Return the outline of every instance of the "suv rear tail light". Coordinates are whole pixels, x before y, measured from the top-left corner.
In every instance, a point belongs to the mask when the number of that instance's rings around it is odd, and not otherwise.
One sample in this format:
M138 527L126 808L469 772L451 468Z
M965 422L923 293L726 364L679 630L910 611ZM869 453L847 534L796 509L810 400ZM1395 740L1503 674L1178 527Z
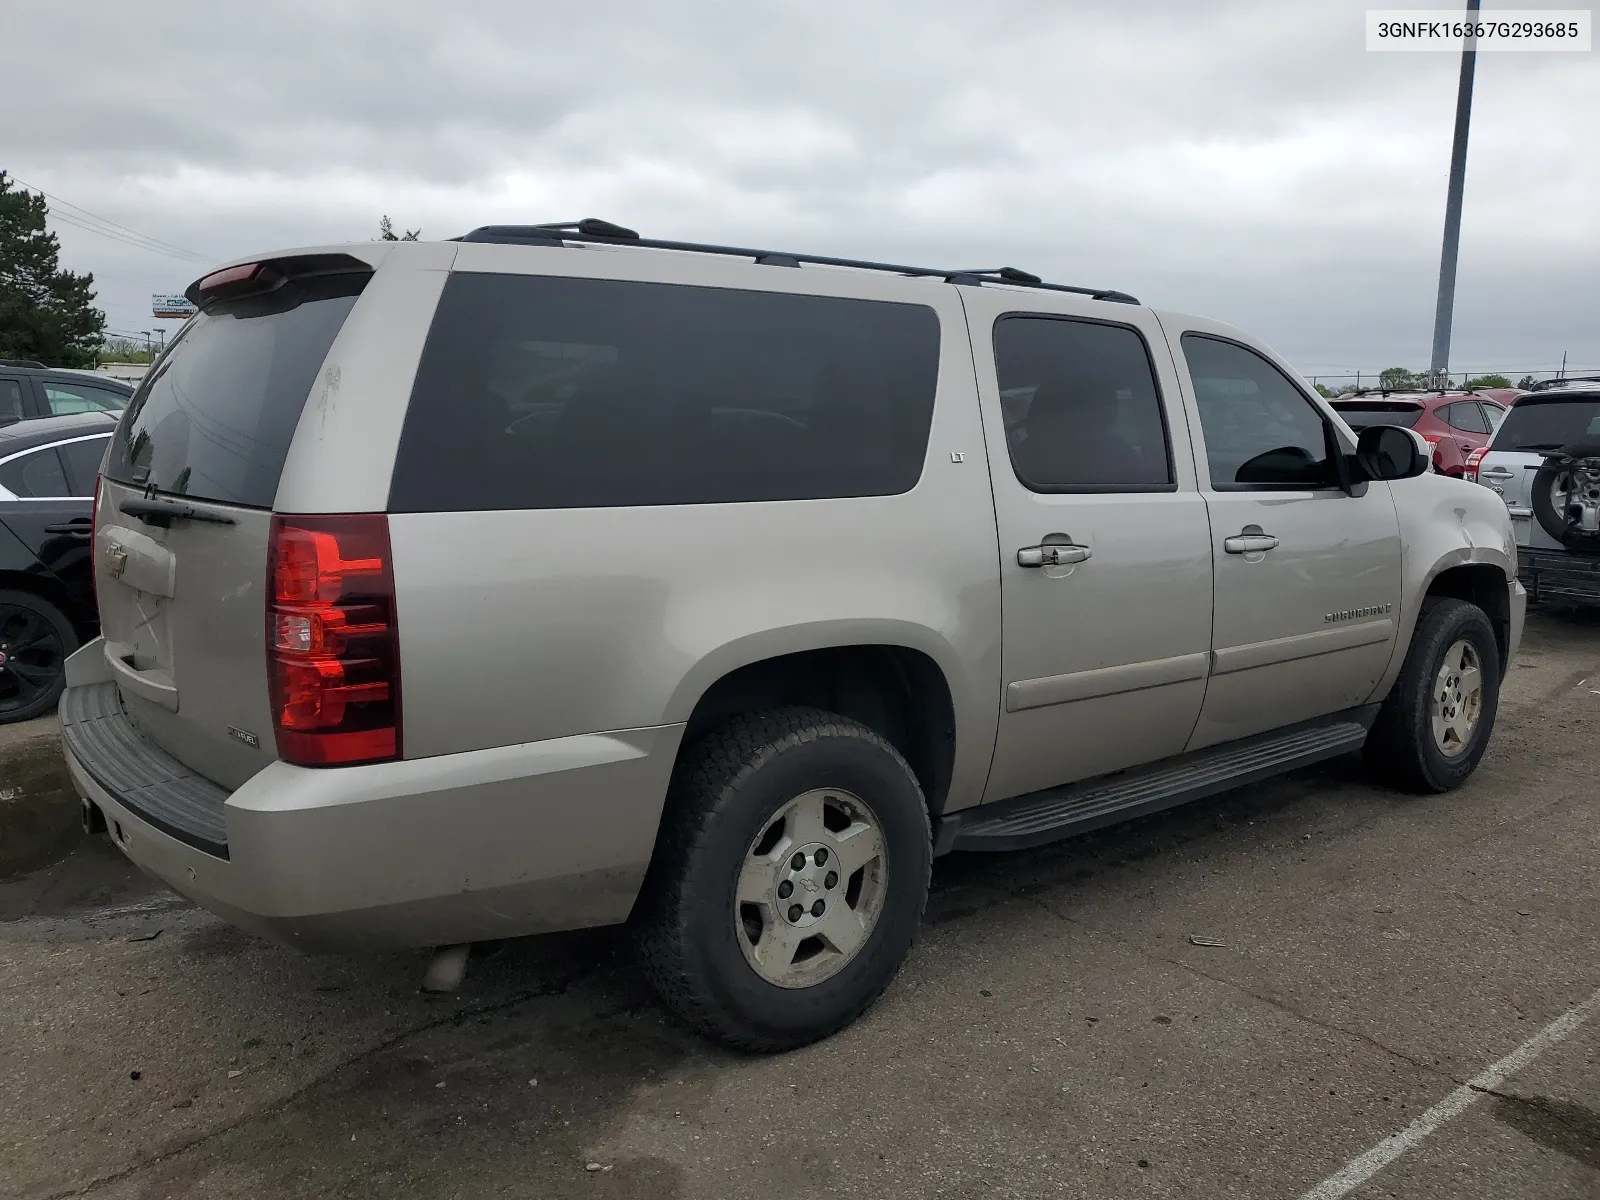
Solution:
M1423 437L1429 448L1435 468L1442 471L1443 467L1440 446L1442 437L1438 435L1424 434Z
M90 557L92 594L98 611L98 578L97 555L95 547L98 523L98 511L102 481L102 477L97 474L92 505L90 528Z
M1471 451L1466 460L1464 467L1464 478L1471 482L1480 482L1478 478L1479 466L1487 451L1487 447L1480 447Z
M278 754L283 760L305 766L343 765L397 759L401 752L400 660L388 522L384 513L272 517L267 573L273 590L267 610L267 649L271 703Z

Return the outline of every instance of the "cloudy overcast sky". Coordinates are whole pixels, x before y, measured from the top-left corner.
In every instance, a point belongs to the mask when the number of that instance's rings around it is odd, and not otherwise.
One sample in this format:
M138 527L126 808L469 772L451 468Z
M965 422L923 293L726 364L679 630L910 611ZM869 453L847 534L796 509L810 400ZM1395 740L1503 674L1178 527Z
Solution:
M1309 375L1428 361L1458 57L1364 51L1364 3L1264 0L1092 3L1087 0L779 0L585 5L258 0L250 4L52 1L0 12L8 95L0 168L85 210L213 261L263 249L373 237L380 213L429 237L451 237L479 224L602 216L654 235L953 266L1015 264L1057 280L1123 288L1153 304L1227 319L1267 339ZM1600 58L1590 54L1479 54L1452 367L1523 372L1560 363L1600 368ZM93 272L113 330L149 330L149 293L181 290L205 263L132 248L64 222L56 224L69 266Z

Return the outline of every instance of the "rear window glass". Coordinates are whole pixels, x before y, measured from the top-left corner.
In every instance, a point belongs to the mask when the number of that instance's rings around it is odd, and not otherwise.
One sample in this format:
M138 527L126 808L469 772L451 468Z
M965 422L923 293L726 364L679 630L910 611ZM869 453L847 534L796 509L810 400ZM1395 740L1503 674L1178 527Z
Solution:
M421 360L393 477L390 508L395 511L453 511L743 502L896 494L915 486L924 465L938 372L939 324L933 309L918 305L647 283L462 273L447 283Z
M329 348L370 275L353 273L293 281L268 294L228 301L193 317L129 403L114 438L104 471L112 479L157 491L260 508L271 508L289 445L309 393Z
M1374 425L1392 425L1410 428L1416 424L1422 415L1423 408L1412 405L1360 405L1336 403L1332 406L1352 429L1359 430Z
M1600 398L1590 396L1565 399L1522 400L1512 406L1499 426L1493 440L1495 450L1526 450L1559 449L1571 444L1600 440Z

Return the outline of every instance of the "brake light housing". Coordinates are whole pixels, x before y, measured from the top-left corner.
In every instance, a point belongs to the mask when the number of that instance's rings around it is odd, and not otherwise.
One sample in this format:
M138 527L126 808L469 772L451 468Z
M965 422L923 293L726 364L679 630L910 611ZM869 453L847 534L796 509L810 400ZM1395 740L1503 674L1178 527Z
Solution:
M1487 447L1480 447L1471 451L1466 460L1464 467L1464 478L1468 481L1476 483L1480 482L1478 476L1480 464L1487 452Z
M268 554L269 597L266 635L269 685L277 750L281 760L305 766L333 766L394 760L401 756L400 658L388 520L386 514L273 515Z
M90 534L90 557L92 594L98 611L98 555L95 547L98 525L98 510L103 477L97 474L95 485L91 511Z

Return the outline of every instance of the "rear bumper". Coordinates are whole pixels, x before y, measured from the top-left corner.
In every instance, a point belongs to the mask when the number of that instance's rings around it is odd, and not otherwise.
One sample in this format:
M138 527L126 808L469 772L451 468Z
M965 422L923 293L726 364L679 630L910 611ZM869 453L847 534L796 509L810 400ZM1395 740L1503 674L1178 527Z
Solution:
M1556 600L1584 603L1600 603L1600 556L1580 555L1558 550L1518 548L1518 575L1533 601Z
M219 818L225 841L206 850L182 823L181 806L152 809L151 783L127 788L125 761L110 758L115 739L74 737L63 725L66 762L79 793L100 807L113 840L137 866L230 922L306 951L347 951L450 944L615 923L627 918L648 864L682 725L579 736L432 758L356 767L311 769L274 762L221 801Z

